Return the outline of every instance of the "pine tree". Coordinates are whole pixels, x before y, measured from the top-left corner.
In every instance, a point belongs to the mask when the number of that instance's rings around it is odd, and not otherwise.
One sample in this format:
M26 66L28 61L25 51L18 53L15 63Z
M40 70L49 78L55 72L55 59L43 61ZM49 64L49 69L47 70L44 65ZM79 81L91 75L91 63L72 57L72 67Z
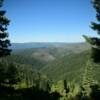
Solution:
M5 59L5 56L10 55L11 51L11 49L9 49L10 44L11 45L9 40L8 37L7 26L8 26L10 21L5 15L6 11L5 11L1 9L2 7L3 1L5 0L0 0L0 85L9 84L10 86L16 84L20 81L20 79L18 75L18 71L15 65L13 64L8 64Z
M5 15L6 11L2 10L1 7L2 9L3 0L0 0L0 57L4 57L5 56L10 55L11 49L9 49L10 44L11 45L9 40L8 37L7 26L8 26L10 21Z
M4 57L10 54L11 50L9 49L10 43L10 41L8 39L7 26L8 26L10 21L6 18L5 13L7 13L3 10L2 9L2 5L4 0L0 0L0 86L3 82L4 84L6 79L5 67L7 66L4 66L3 61L4 61L3 58Z
M91 44L92 48L92 56L91 57L93 58L94 62L100 62L100 37L88 37L84 35L83 37L84 37L89 44ZM93 6L96 11L96 18L98 22L99 23L92 22L91 24L91 28L96 31L97 31L97 34L100 35L100 0L94 0L92 1L93 5Z

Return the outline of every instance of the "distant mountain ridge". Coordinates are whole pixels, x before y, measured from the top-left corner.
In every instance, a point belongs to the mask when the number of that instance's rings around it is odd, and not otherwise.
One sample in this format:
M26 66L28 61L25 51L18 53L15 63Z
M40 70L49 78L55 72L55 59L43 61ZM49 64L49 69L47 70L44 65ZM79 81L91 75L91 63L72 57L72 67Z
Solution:
M31 42L27 43L12 43L12 44L11 48L14 49L24 49L37 48L43 48L56 47L63 47L68 46L81 45L87 45L87 44L83 42L84 43L69 43L55 42Z

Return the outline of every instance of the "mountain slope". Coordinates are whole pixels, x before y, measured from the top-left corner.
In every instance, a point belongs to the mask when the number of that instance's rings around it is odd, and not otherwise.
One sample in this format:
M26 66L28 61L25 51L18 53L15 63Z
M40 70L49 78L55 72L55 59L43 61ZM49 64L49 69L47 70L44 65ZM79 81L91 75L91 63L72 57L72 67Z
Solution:
M18 43L16 44L17 43L12 44L12 48L13 50L12 55L10 59L13 59L11 60L18 62L16 63L27 64L34 66L32 67L36 69L41 69L43 67L47 64L60 58L64 56L68 56L67 55L75 53L75 54L78 53L85 51L89 49L89 45L85 43Z
M89 53L90 52L86 51L78 54L71 54L63 57L54 61L46 66L42 69L41 70L42 72L52 79L54 80L52 81L56 81L60 80L65 79L69 81L73 81L78 82L78 83L82 81L83 74L85 69L86 63L89 57Z

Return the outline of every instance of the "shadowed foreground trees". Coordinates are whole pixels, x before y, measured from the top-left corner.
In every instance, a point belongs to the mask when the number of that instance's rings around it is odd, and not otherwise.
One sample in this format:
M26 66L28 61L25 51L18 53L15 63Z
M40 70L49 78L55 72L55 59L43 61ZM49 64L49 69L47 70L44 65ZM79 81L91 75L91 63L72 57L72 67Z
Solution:
M0 90L1 94L0 92L0 100L59 100L60 96L60 94L56 92L49 93L48 91L45 91L36 87L25 88L16 90L12 88L7 87L9 88L2 87L2 91L4 90L4 92L1 92Z

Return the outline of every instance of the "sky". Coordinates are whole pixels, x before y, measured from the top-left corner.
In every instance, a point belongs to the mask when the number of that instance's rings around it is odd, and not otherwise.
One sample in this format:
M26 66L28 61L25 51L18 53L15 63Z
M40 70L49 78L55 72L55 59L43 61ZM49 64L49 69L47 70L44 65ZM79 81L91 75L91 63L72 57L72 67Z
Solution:
M3 9L6 10L6 15L11 21L9 26L8 27L9 37L12 43L13 42L21 43L26 42L83 42L84 40L85 39L81 36L84 34L84 35L95 36L96 32L95 32L90 28L91 22L91 21L95 21L95 11L93 7L92 6L91 0L5 0L4 2Z

